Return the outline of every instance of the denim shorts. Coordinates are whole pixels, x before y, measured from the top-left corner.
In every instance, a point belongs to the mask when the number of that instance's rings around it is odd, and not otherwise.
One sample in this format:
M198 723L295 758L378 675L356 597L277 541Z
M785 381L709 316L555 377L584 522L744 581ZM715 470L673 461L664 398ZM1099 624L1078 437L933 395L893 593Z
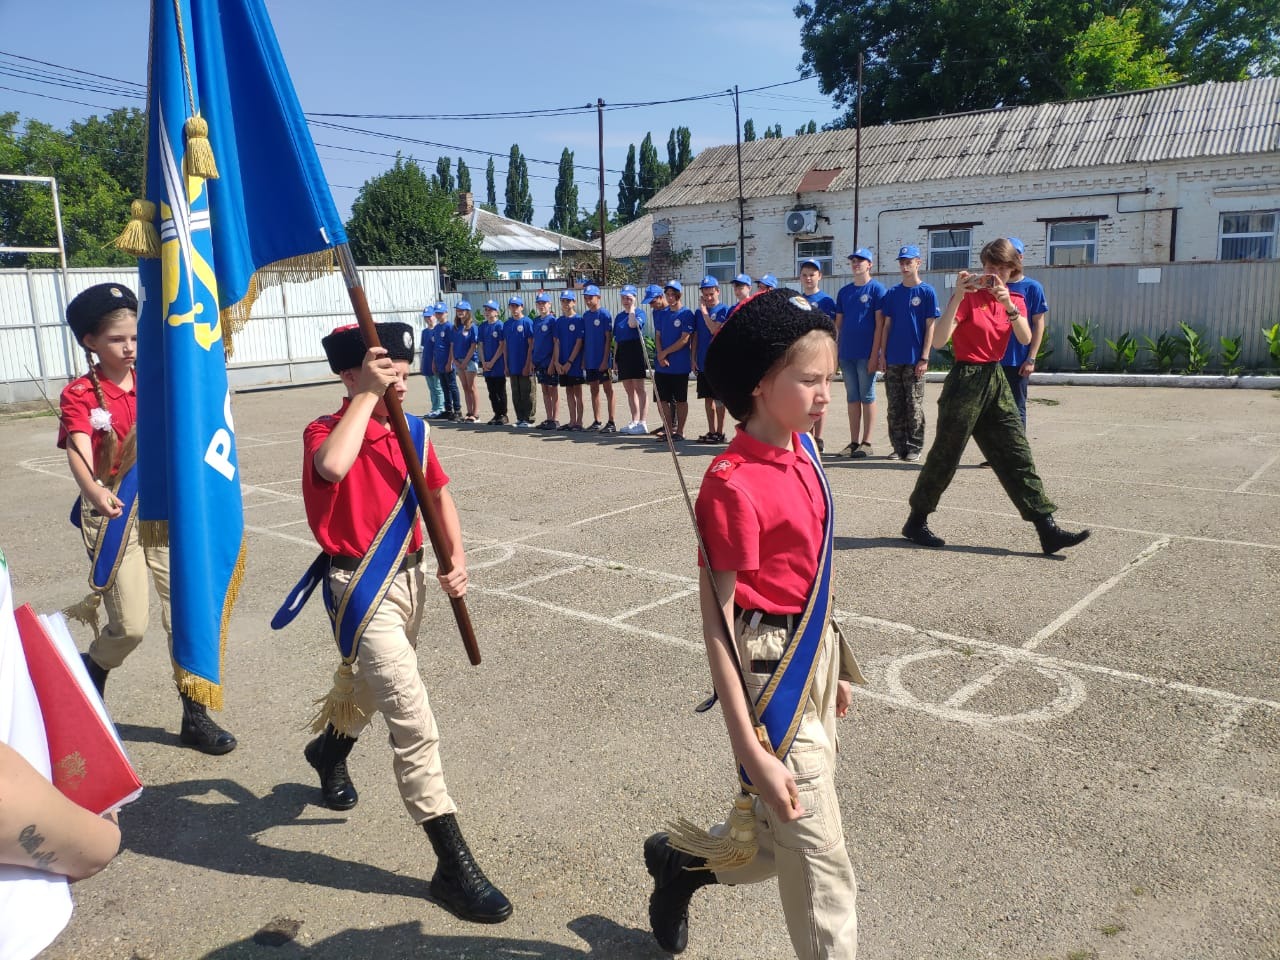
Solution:
M868 358L860 358L855 360L841 360L840 364L845 384L847 403L875 403L875 374L868 371Z

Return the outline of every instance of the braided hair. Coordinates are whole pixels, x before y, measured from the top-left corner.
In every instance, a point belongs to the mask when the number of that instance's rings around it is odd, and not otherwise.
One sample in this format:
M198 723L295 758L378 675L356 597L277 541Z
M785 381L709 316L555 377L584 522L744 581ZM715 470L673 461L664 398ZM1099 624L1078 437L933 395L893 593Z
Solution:
M94 476L104 484L109 484L118 458L120 474L126 472L136 459L136 427L130 429L122 444L114 428L108 427L95 457ZM87 376L92 385L98 405L103 410L109 412L109 404L97 373L93 352L81 339L88 368ZM121 313L130 312L128 307L106 313L99 317L85 333L89 335L97 335L98 331L118 317Z

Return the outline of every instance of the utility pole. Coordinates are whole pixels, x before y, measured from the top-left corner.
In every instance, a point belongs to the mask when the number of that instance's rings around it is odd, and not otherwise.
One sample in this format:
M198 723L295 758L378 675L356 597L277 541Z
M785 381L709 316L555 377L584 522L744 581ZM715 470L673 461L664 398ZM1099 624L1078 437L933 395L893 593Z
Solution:
M856 127L855 150L855 180L853 236L853 249L858 249L860 217L861 131L862 125L862 82L864 55L859 52L856 81Z
M604 149L603 112L605 104L602 98L598 98L596 104L598 120L599 154L599 205L598 209L600 238L601 269L599 281L602 285L607 282L606 223Z
M746 272L745 251L745 224L742 170L742 138L740 116L739 88L736 83L733 89L735 118L738 197L739 243L739 272Z

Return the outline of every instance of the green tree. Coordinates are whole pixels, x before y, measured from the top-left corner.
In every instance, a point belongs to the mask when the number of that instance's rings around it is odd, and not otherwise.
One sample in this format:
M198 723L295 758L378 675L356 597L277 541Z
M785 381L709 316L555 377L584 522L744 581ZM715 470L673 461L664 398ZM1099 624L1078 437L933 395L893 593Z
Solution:
M469 168L461 156L458 160L457 173L457 190L463 192L472 192L472 182Z
M682 126L671 129L667 144L668 159L667 163L670 179L674 179L692 161L691 136L689 128Z
M636 161L636 151L635 144L630 144L627 157L619 184L617 208L615 214L616 222L621 226L636 219L640 200Z
M559 164L558 178L555 190L553 215L547 227L554 231L574 236L579 231L578 208L578 190L574 180L574 153L567 148L563 148Z
M743 123L742 134L742 138L744 142L755 141L757 136L753 119L748 119Z
M504 215L511 219L531 224L534 213L528 175L527 160L520 151L518 145L513 144L510 150L506 183Z
M1179 78L1169 64L1164 50L1147 48L1140 27L1140 12L1131 8L1123 12L1119 18L1100 14L1080 36L1080 42L1064 59L1068 95L1074 98L1088 96L1102 90L1113 92L1144 89L1176 82Z
M639 150L638 187L638 214L642 212L645 205L658 191L670 181L671 177L668 165L660 161L650 133L646 135Z
M355 199L346 228L354 258L364 266L432 264L438 252L443 270L455 279L482 279L495 275L495 265L480 250L481 237L471 233L467 222L457 216L453 191L442 188L437 177L429 179L417 162L399 157L391 169L366 181Z
M796 135L802 135L813 134L817 132L817 126L816 121L811 119L807 124L802 125L796 129Z
M455 182L451 170L451 158L441 156L437 161L437 166L436 181L441 189L448 194L452 194L455 189Z
M782 132L781 123L766 127L763 135L763 139L777 139L782 138Z
M496 187L495 180L495 165L493 157L489 157L486 170L486 201L484 205L490 212L497 213Z

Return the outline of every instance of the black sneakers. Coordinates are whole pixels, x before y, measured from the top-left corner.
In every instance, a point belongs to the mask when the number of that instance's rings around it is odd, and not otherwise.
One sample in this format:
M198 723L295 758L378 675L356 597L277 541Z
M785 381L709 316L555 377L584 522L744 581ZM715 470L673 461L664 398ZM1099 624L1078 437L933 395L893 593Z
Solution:
M932 532L928 526L926 515L922 514L912 513L901 531L902 536L921 546L932 548L939 548L945 545L945 541Z

